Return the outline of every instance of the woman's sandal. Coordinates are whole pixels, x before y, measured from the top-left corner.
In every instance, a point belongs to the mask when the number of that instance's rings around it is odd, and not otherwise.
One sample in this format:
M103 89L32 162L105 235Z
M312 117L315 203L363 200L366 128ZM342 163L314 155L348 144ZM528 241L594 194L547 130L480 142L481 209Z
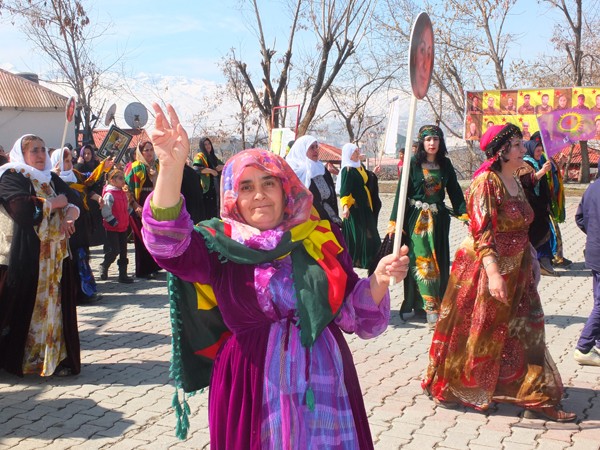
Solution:
M523 417L528 419L532 419L539 418L557 422L561 423L574 421L577 419L577 415L573 413L566 412L555 407L542 407L540 408L531 408L524 411Z

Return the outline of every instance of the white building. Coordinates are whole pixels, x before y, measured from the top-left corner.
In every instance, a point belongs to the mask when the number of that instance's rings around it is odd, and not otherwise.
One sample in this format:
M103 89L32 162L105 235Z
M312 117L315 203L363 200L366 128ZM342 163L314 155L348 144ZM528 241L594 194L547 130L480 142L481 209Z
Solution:
M48 147L60 147L66 121L65 110L68 98L40 85L36 82L0 69L0 143L8 153L16 140L24 134L34 134L42 138ZM67 127L66 142L74 143L74 122L70 122Z

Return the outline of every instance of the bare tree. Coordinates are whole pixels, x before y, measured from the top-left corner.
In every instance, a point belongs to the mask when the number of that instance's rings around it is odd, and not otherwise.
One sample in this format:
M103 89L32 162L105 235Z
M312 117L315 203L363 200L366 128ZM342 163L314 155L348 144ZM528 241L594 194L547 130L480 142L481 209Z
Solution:
M328 91L328 97L334 108L336 115L341 118L348 134L349 142L359 142L369 131L378 126L385 120L384 115L374 116L372 113L373 105L379 97L385 94L386 89L391 83L395 74L400 70L400 66L388 64L381 60L376 55L369 51L354 55L347 63L335 82Z
M257 0L252 0L254 20L261 53L262 83L262 92L253 81L247 64L240 59L235 59L235 65L247 85L262 116L269 134L271 130L271 119L273 108L281 105L283 95L289 84L296 34L306 20L304 28L313 32L318 44L318 54L313 59L316 63L314 71L304 85L310 85L310 92L302 108L302 117L298 131L299 136L305 134L317 112L318 104L324 96L350 55L352 55L365 33L365 25L371 17L375 0L323 0L319 1L295 0L291 3L291 13L288 38L285 50L278 61L274 59L276 53L275 44L268 45ZM279 127L279 117L274 117L273 127Z
M235 113L236 125L234 132L240 135L243 150L247 145L254 147L264 143L264 137L266 133L263 122L260 117L260 113L253 96L241 73L235 68L235 52L232 48L229 54L223 58L220 64L221 70L226 79L226 83L224 87L224 94L235 102L239 112Z
M576 2L550 1L544 1L549 10L556 9L563 14L565 21L554 24L552 41L556 53L549 55L542 55L530 61L520 60L512 67L516 74L516 80L523 84L534 86L592 86L600 84L600 35L596 32L600 24L600 2L596 0L584 3L580 1ZM572 11L580 6L580 11Z
M25 19L26 24L22 29L27 36L53 63L59 76L76 94L83 132L83 143L92 142L92 100L100 82L100 78L112 65L103 68L98 65L92 53L96 41L105 30L98 31L92 25L83 2L79 0L0 0L0 10L13 16Z
M505 31L505 22L516 0L447 0L443 9L428 3L423 6L411 0L386 0L385 13L380 16L382 28L392 41L405 41L405 45L400 45L401 52L405 52L410 38L411 23L422 8L430 12L435 34L435 61L430 90L425 99L433 112L435 122L443 124L451 134L458 137L463 135L465 99L464 94L467 89L489 89L490 80L495 80L493 84L495 89L505 89L507 85L507 78L504 66L510 44L516 37Z
M222 105L224 96L225 96L224 90L222 87L212 94L204 95L201 101L202 108L197 111L193 116L191 120L192 124L192 130L191 134L193 137L208 136L221 139L230 134L229 132L225 130L221 121L215 122L211 120L211 117L218 108Z
M582 37L584 28L582 0L574 0L567 4L566 0L544 0L549 4L563 13L567 27L556 25L554 31L554 35L552 40L556 49L563 49L566 54L566 60L568 63L568 73L571 78L571 83L575 86L582 86L585 75L584 64L584 60L588 59L592 73L597 77L596 71L598 67L597 55L593 54L587 55L584 50ZM589 155L587 141L580 141L581 155L582 160L579 176L579 182L585 183L589 183L590 179L590 172ZM593 33L589 33L590 37L595 36L595 29Z
M551 55L543 55L532 61L519 60L514 67L517 80L522 84L537 86L592 86L600 84L600 36L597 32L600 22L599 2L597 0L585 2L578 0L569 1L561 0L543 0L549 10L555 9L562 13L564 20L559 22L554 25L552 40L556 53ZM581 141L582 163L579 176L581 182L589 182L589 154L586 141Z
M575 11L571 11L565 0L544 0L554 8L558 9L563 13L568 27L559 26L555 26L554 33L552 41L557 49L564 49L570 69L571 83L575 86L581 86L583 79L583 65L582 65L584 53L582 47L582 0L576 0L569 5L574 7Z

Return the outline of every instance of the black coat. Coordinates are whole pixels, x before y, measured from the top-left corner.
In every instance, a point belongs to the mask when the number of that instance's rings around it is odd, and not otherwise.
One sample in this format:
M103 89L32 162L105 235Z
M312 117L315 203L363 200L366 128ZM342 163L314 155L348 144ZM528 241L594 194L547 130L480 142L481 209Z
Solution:
M37 197L33 185L29 179L22 175L13 171L6 171L0 179L0 202L13 220L14 228L9 257L9 265L0 267L4 281L0 288L0 367L21 377L25 345L35 304L39 271L40 242L34 228L42 219L42 201ZM63 317L63 332L67 349L66 365L75 373L80 372L80 351L76 312L76 286L73 281L73 269L70 258L66 258L63 263L63 276L61 282L61 305ZM70 203L77 204L79 199L63 180L53 173L51 182L56 193L66 195Z
M586 267L595 271L600 272L600 182L596 181L588 187L583 195L575 216L575 220L578 227L586 234L585 259Z

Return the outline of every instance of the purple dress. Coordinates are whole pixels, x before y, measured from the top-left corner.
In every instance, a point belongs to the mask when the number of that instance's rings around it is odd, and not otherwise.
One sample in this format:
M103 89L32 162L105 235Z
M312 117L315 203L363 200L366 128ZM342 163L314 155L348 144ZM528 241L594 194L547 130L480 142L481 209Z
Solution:
M175 221L156 221L148 208L144 209L144 237L148 249L161 267L186 281L212 285L225 324L233 334L222 345L215 359L209 393L209 425L212 449L296 449L301 448L370 449L373 445L358 379L351 354L342 332L356 333L363 338L371 338L383 332L388 325L390 304L389 293L377 307L371 297L368 279L359 279L353 270L350 256L345 249L338 257L348 276L345 302L339 315L321 334L309 350L302 346L294 307L296 300L290 256L260 265L246 265L219 261L219 254L209 252L201 235L193 231L192 222L184 206ZM308 385L314 391L314 411L305 404ZM336 227L332 227L339 242L344 242Z

